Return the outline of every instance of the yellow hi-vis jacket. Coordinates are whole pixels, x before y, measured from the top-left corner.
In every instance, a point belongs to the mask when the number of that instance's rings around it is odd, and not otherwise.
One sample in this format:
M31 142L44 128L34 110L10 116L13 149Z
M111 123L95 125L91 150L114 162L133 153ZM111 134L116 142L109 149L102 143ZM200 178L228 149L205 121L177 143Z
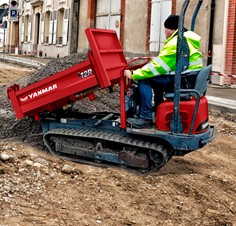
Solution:
M150 78L156 76L164 75L169 74L175 74L176 65L176 61L177 41L178 35L176 35L177 29L166 41L163 47L158 56L150 60L148 64L144 65L142 68L132 71L132 75L131 75L133 80L138 80ZM182 74L195 71L200 71L202 67L202 53L198 50L200 46L201 37L195 33L191 31L187 31L183 33L186 38L190 52L189 61L189 66Z

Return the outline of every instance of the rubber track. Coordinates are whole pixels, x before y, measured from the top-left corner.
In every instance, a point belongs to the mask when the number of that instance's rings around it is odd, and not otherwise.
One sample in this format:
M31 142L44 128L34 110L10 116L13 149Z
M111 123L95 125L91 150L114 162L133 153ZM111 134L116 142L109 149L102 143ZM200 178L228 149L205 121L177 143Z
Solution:
M163 162L160 164L154 164L151 169L151 171L155 171L159 169L164 165L167 163L170 158L167 151L163 146L156 143L152 143L147 141L142 140L128 137L124 136L121 134L109 131L100 131L89 129L73 129L57 128L59 129L55 129L51 130L44 135L43 139L45 144L51 153L51 154L55 155L55 153L52 148L50 144L50 136L65 136L70 137L83 138L98 139L106 141L114 142L125 145L132 146L137 148L147 149L147 154L151 150L155 151L159 153L163 156Z

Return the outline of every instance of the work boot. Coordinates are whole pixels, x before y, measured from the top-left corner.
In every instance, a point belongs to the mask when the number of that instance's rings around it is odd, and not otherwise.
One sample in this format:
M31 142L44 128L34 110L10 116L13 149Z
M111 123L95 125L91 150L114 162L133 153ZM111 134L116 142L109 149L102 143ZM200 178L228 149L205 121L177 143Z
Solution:
M152 120L148 120L140 118L128 118L127 121L132 127L140 129L143 128L151 127L153 125L153 121Z

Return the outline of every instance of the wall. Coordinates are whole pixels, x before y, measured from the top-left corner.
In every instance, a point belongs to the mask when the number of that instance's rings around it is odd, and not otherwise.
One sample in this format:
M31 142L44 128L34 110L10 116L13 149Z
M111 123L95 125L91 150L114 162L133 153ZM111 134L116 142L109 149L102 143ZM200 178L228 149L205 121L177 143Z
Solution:
M228 23L227 39L226 50L225 69L225 73L232 75L230 74L232 74L236 75L236 45L235 41L236 31L236 4L235 0L229 0Z
M127 52L140 53L146 53L147 25L148 1L138 0L134 0L136 1L126 1L125 15L124 22L124 41L123 50Z
M0 42L3 43L4 39L4 29L2 28L0 28Z
M80 0L80 4L79 19L79 29L78 46L78 52L84 52L86 53L88 49L89 45L85 34L85 29L89 27L90 27L88 15L90 14L89 11L88 1Z
M223 36L224 22L224 17L225 11L224 13L225 4L225 0L218 1L216 0L215 8L214 25L213 32L214 34L213 39L213 43L216 44L222 44L223 40Z
M79 15L80 5L80 1L72 1L71 4L70 14L69 21L71 21L69 24L69 31L68 35L69 43L68 41L69 49L69 53L77 53L78 46L78 42L79 30L78 32L79 26Z

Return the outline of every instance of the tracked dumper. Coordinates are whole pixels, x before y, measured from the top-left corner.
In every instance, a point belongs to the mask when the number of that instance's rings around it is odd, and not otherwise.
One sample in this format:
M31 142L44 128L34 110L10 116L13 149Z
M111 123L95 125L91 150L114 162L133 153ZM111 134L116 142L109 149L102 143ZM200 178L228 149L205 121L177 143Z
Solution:
M17 119L21 119L25 117L31 117L41 121L44 135L43 140L48 149L51 153L73 161L101 164L112 164L129 167L144 172L155 171L163 166L175 155L182 156L192 151L198 150L215 138L215 127L208 124L208 104L205 94L211 68L209 66L200 72L194 89L180 89L181 72L187 59L185 51L186 47L183 36L183 23L185 11L189 1L185 1L180 16L177 53L177 69L175 77L175 93L166 94L166 100L158 107L154 126L146 129L135 129L126 123L127 117L133 117L137 112L138 105L136 99L137 85L123 77L124 69L135 69L147 63L148 59L144 59L144 63L133 65L127 62L116 34L114 30L95 29L89 28L85 30L90 46L87 60L26 87L22 89L16 84L8 88L8 95L14 109ZM98 112L84 113L70 107L74 102L88 97L91 101L96 98L94 92L99 89L106 89L111 91L115 84L119 84L120 90L120 113L110 112ZM201 83L200 89L198 83Z

